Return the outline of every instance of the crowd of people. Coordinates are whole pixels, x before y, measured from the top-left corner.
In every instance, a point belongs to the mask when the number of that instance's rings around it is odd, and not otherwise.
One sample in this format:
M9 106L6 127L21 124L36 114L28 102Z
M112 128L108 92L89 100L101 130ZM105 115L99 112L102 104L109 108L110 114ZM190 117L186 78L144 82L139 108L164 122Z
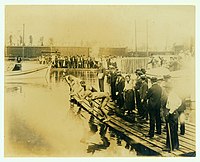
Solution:
M182 65L186 62L191 58L194 56L193 52L190 52L190 51L186 49L187 50L181 50L178 54L172 55L165 55L167 56L162 55L162 56L150 54L152 55L150 56L147 64L147 68L152 69L150 68L164 67L170 70L171 71L176 71L181 69Z
M165 74L162 79L158 79L155 77L146 77L146 69L136 69L135 74L135 78L127 74L123 75L117 68L111 67L109 71L103 69L99 72L98 76L99 84L99 92L91 88L91 86L86 86L84 81L80 82L71 76L66 77L69 84L73 93L78 95L81 100L86 99L91 102L97 99L102 99L99 108L104 120L109 120L109 115L104 112L104 108L109 100L112 99L116 103L115 114L122 116L137 115L140 120L149 120L150 127L149 132L146 136L148 138L153 138L155 134L160 135L165 131L167 132L166 146L163 150L169 151L172 150L179 149L178 130L178 120L180 117L184 118L184 113L183 113L186 108L185 104L185 100L181 99L173 90L173 85L171 81L171 76ZM104 92L104 80L107 75L107 82L110 86L110 95L108 92ZM180 130L181 130L180 134L184 135L185 131L185 127L184 120L182 120ZM166 125L162 130L162 123L166 123ZM77 84L79 88L77 88Z
M102 66L106 69L109 69L110 66L117 67L121 70L122 66L121 58L119 57L113 57L109 56L101 58L97 57L88 56L80 55L65 56L58 54L60 55L53 54L55 55L43 55L38 57L38 60L40 64L50 64L51 62L52 68L56 68L83 69L89 69L94 68L96 69ZM148 59L147 65L146 69L151 69L160 67L164 67L165 68L170 70L168 71L175 71L180 70L183 63L183 57L178 55L174 56L167 57L161 56L156 56L152 54ZM129 59L127 58L122 58L125 59Z
M52 63L52 67L55 68L98 68L98 66L99 62L96 59L89 56L88 57L84 56L80 55L82 56L77 55L75 56L63 56L59 55L45 56L43 55L38 58L40 64L45 64Z
M114 114L118 115L122 117L129 117L136 116L138 120L145 121L149 121L149 131L145 138L154 138L155 134L161 135L166 131L166 146L162 151L170 151L174 150L179 149L179 138L178 140L179 132L178 125L180 122L180 135L185 135L185 117L184 112L187 106L189 100L187 98L183 98L179 96L174 88L173 80L170 75L163 75L163 78L149 77L146 73L146 68L140 68L135 70L135 74L123 74L117 67L116 61L113 59L104 59L104 63L100 60L98 60L98 66L99 70L98 73L99 91L96 90L85 84L85 82L75 81L76 77L68 76L67 80L74 94L78 94L80 100L86 99L92 104L97 99L101 99L101 102L99 106L100 113L102 117L102 121L109 120L109 115L112 115L112 113L105 113L104 108L107 104L109 100L114 101L116 105ZM152 68L156 68L159 62L159 67L163 66L168 67L170 71L175 71L180 69L182 64L187 61L190 57L184 53L181 55L173 56L169 56L169 60L166 61L164 57L159 57L159 61L155 61L155 57L152 55L148 64L152 64ZM82 88L72 87L76 85ZM105 68L105 63L108 68ZM109 89L107 92L107 89L109 85Z
M149 59L148 66L150 68L164 67L170 70L171 71L175 71L180 70L181 66L182 57L174 56L170 56L169 60L166 59L166 58L159 56L156 58L156 57L152 55Z
M127 75L123 76L122 73L115 68L109 72L108 77L111 90L111 94L112 100L116 102L117 105L116 112L120 113L120 115L130 115L136 112L141 120L149 120L150 126L149 133L145 136L153 139L154 134L161 135L162 131L161 123L167 123L163 130L167 132L166 148L162 149L167 151L172 150L179 149L178 132L178 119L181 117L180 135L184 135L185 131L184 117L184 113L183 113L186 108L186 100L179 97L173 89L173 85L170 75L164 75L162 79L158 79L155 77L146 77L146 69L138 69L135 71L136 77L134 80L131 75Z

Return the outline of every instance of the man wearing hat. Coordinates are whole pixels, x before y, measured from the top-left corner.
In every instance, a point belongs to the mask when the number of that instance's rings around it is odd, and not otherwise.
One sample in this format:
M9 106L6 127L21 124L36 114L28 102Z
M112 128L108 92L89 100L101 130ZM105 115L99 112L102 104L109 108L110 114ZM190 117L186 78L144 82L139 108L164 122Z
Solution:
M161 99L162 90L160 86L157 83L157 79L156 77L152 77L151 80L152 85L149 89L147 94L148 104L148 109L150 117L150 129L148 135L145 136L150 138L154 137L155 125L156 123L156 131L155 133L160 135L161 133L161 119L160 115Z
M143 68L141 68L142 75L145 75L146 77L146 70ZM148 79L149 78L145 77L145 80L148 85Z
M141 78L142 82L141 86L139 90L141 102L141 107L142 115L141 113L143 120L145 117L147 121L148 119L148 114L147 103L147 99L148 85L146 81L146 77L145 75L141 75Z
M137 79L136 77L135 88L134 86L135 90L136 102L136 104L138 112L138 113L141 117L142 113L141 102L140 95L139 91L142 83L141 77L139 77L143 74L140 69L136 69L136 73L135 71L136 75Z
M163 75L163 80L160 85L161 85L162 89L161 102L161 113L160 111L161 116L161 120L164 124L165 121L165 117L164 114L166 110L167 95L166 93L165 86L166 84L171 83L171 76L169 75Z
M139 71L141 71L141 69L137 68L135 71L136 75L138 72Z
M172 84L169 82L164 86L168 97L167 100L166 107L169 111L169 112L166 116L166 121L167 135L166 144L166 148L162 149L165 151L171 151L175 149L179 149L178 131L178 116L179 118L178 108L181 106L182 102L180 98L178 96L173 90Z
M125 107L126 111L129 111L126 113L131 114L133 109L134 111L135 109L135 104L134 93L133 89L134 83L133 85L133 80L132 80L130 75L126 75L125 78L125 84L124 93Z
M115 85L117 77L117 73L118 69L116 68L112 68L110 72L110 80L111 92L111 96L113 101L116 100L116 89Z
M104 81L105 75L106 73L105 68L101 67L100 68L98 74L99 88L100 92L104 92Z
M143 68L141 68L141 72L144 74L146 74L146 70Z
M122 111L124 104L124 98L123 93L125 85L125 80L120 71L118 71L117 74L116 84L115 85L116 89L116 93L117 105L118 105L121 112L123 113L123 109Z

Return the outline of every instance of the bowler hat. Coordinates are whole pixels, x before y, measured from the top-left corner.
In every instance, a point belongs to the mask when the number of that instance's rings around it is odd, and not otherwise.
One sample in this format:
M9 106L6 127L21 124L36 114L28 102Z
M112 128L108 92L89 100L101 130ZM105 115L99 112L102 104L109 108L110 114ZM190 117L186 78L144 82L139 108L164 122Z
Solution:
M135 71L135 73L139 73L137 72L142 70L141 69L137 68Z
M143 72L141 71L137 71L137 73L139 76L143 75Z
M153 82L157 82L159 80L155 77L152 77L151 80Z
M118 71L117 74L117 76L122 76L121 71Z
M146 72L147 71L143 68L141 68L142 73L145 74Z
M144 74L140 76L142 80L145 80L146 78L146 76Z

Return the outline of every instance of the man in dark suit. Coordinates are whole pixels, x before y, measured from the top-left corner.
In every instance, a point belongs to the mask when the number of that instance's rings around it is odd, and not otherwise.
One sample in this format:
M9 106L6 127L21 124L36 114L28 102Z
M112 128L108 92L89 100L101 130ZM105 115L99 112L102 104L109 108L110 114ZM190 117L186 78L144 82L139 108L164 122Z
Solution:
M118 69L112 68L110 74L110 80L111 92L111 96L113 101L116 100L116 85L115 85L117 77L117 73Z
M136 77L135 85L134 90L135 88L136 103L137 108L138 112L139 115L142 116L142 107L141 102L140 95L139 91L142 83L141 77L139 77L143 74L140 69L136 69L135 73L137 78Z
M146 81L146 77L145 75L141 75L141 77L142 83L140 88L139 91L141 102L141 115L143 116L140 116L144 119L145 117L147 121L148 119L148 112L147 103L147 99L148 85Z
M116 87L116 91L117 105L118 105L121 112L123 113L123 109L122 111L124 105L124 101L123 92L125 85L125 80L123 76L122 77L121 72L118 72L117 74L116 85L115 83Z
M150 138L154 137L155 123L156 125L156 130L157 130L156 134L161 134L161 119L160 115L161 101L161 97L162 91L161 87L157 84L157 79L156 77L152 77L151 80L152 86L153 87L149 88L147 95L148 103L148 107L150 118L150 127L149 134L145 136Z

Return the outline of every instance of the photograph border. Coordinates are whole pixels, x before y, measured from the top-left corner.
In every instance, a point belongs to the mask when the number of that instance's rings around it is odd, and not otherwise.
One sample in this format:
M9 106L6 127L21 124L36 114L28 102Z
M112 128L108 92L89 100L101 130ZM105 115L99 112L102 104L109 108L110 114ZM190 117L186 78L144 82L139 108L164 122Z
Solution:
M195 160L195 161L199 158L199 154L200 142L198 139L200 138L200 121L199 116L200 111L198 108L200 105L200 103L198 99L200 95L199 89L200 89L199 83L200 81L199 72L200 64L199 66L200 58L199 50L200 38L200 34L199 32L200 26L199 22L200 18L200 2L197 0L169 0L167 1L165 0L161 2L158 0L151 0L151 3L147 0L138 0L134 1L128 0L107 0L109 1L104 0L102 1L98 0L92 2L83 0L83 1L77 0L73 1L73 0L66 2L63 0L56 1L54 0L45 1L45 0L28 1L22 0L17 1L9 0L8 1L2 0L0 8L0 18L1 23L0 28L0 36L1 34L0 45L1 54L0 65L1 65L0 72L1 77L0 80L1 84L0 85L1 92L0 99L0 110L1 114L0 121L0 161L28 161L66 161L66 160L73 161L86 161L90 160L99 162L103 160L108 161L114 161L123 160L127 161L138 160L146 161L169 160L182 160L180 161L189 160ZM124 158L120 157L112 158L87 158L83 157L77 158L68 158L70 157L62 158L5 158L4 155L4 94L4 56L5 34L4 36L5 26L5 5L22 5L20 4L31 5L69 5L73 4L74 5L89 5L87 4L96 5L194 5L196 9L195 39L195 51L196 71L195 69L196 76L195 78L196 82L196 157L185 158L181 157L174 158L166 157L168 158L152 157L142 157Z

